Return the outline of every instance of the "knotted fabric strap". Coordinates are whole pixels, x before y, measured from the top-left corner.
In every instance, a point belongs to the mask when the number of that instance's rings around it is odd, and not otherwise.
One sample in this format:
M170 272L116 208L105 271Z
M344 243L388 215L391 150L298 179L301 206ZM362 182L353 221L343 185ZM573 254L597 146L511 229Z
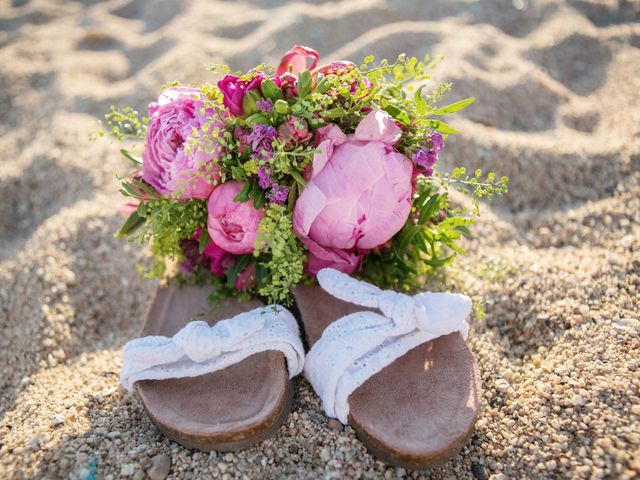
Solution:
M357 312L338 319L329 326L307 355L305 363L305 375L321 399L326 414L346 424L349 411L348 396L368 379L415 347L441 336L459 331L466 338L468 327L466 320L471 310L471 300L465 295L440 293L422 293L412 296L391 291L384 291L372 285L355 279L333 269L322 269L317 276L320 286L331 295L341 300L365 307L378 309L382 314L369 311Z
M120 380L124 387L130 391L137 380L162 379L197 376L223 369L259 352L270 350L282 351L286 359L290 378L300 373L304 364L304 350L300 337L297 322L289 311L282 307L275 305L244 312L230 319L220 321L211 327L205 321L191 321L171 338L160 336L150 336L133 340L125 345L123 355L123 367Z

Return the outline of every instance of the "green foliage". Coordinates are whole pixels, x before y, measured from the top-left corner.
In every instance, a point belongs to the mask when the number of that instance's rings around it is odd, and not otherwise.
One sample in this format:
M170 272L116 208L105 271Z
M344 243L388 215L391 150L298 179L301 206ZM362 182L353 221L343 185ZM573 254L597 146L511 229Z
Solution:
M256 292L267 298L270 303L280 303L286 305L290 305L292 301L290 292L291 288L302 280L305 255L304 248L296 237L292 225L291 215L285 206L272 204L266 209L264 219L260 222L259 232L255 247L255 254L258 258L256 269L258 286Z
M368 255L365 259L362 276L380 287L410 291L416 290L422 286L427 275L453 262L457 253L465 253L458 243L461 238L471 236L468 227L476 222L473 218L459 215L451 209L447 193L438 192L436 186L422 178L418 183L412 212L407 222L401 230L392 240L390 246Z
M112 105L110 108L110 112L105 115L106 123L106 130L108 134L119 141L127 139L141 139L145 137L148 121L148 117L140 118L139 113L131 107L126 107L119 109ZM99 133L100 137L105 133Z
M468 175L465 167L456 167L451 174L440 174L439 177L444 188L447 189L452 186L462 193L471 197L473 204L473 213L478 216L480 212L479 200L484 198L490 200L495 197L505 195L508 191L508 179L505 175L498 179L495 173L491 172L484 177L481 169L476 169L472 176Z
M140 203L138 208L134 215L144 219L137 230L128 232L139 245L150 243L150 249L155 259L150 270L144 273L149 277L161 277L165 274L168 262L183 260L183 253L180 246L181 240L192 238L198 229L206 229L207 208L206 201L193 199L182 201L163 198Z

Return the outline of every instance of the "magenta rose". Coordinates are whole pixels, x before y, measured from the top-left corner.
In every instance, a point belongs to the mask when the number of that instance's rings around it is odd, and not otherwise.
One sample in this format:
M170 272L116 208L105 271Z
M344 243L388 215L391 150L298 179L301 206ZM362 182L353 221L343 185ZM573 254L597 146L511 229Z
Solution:
M201 132L204 124L215 114L211 109L204 109L200 90L187 87L175 87L165 90L160 96L157 103L152 103L149 107L149 120L146 145L142 155L143 159L142 174L144 180L151 185L161 194L172 195L182 199L194 198L203 199L207 198L213 190L215 181L218 177L217 168L214 162L216 155L205 152L196 145L189 145L189 141L194 129Z
M235 254L244 254L253 252L259 225L264 215L263 211L255 209L251 201L243 202L237 202L233 200L241 190L243 186L242 182L230 181L221 185L213 191L208 201L208 211L207 228L212 241L221 248L228 252Z
M410 159L398 152L393 146L401 138L402 130L387 113L375 109L361 121L353 135L346 136L337 126L331 125L318 130L317 135L323 140L319 145L319 151L314 157L308 183L296 203L293 214L293 225L298 236L309 249L308 272L314 274L324 267L331 267L347 273L354 273L361 264L362 256L358 254L382 245L393 237L406 222L411 210L413 165Z
M214 276L222 276L228 268L232 266L235 262L234 256L219 246L214 241L210 241L203 250L203 254L208 261L210 261L209 268Z
M239 77L232 75L227 75L218 82L218 86L223 95L223 102L230 112L236 116L243 115L243 100L246 92L260 88L262 81L266 78L262 72L256 72L255 76L250 80L243 80Z

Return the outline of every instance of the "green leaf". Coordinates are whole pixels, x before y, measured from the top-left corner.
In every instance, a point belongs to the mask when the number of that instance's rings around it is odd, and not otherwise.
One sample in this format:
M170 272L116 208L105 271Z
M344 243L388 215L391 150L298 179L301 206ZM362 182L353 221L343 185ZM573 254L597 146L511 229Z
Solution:
M448 114L456 112L462 110L475 101L475 97L469 97L469 98L462 100L446 106L440 108L430 113L430 115L435 115L433 116Z
M416 108L419 114L424 115L426 114L427 110L427 104L426 100L422 97L422 91L425 87L427 85L421 85L417 90L414 95L414 100L416 104Z
M309 94L311 87L312 81L311 74L309 71L305 71L300 73L297 81L298 85L298 97L304 98Z
M120 237L125 237L131 233L143 224L146 220L146 218L139 216L137 212L133 212L128 218L120 229L115 236Z
M206 228L203 228L200 234L198 249L198 250L201 255L208 244L211 240L211 239Z
M298 196L298 186L297 182L291 186L288 197L288 201L289 211L293 211L294 206Z
M304 188L306 185L306 183L304 179L300 174L300 173L294 170L292 170L291 175L296 181L299 186L300 184L300 189Z
M317 85L314 90L314 92L321 94L326 93L326 91L328 91L331 86L331 83L328 78L329 77L323 76L319 81Z
M441 121L437 120L432 120L428 123L430 123L431 128L442 133L451 134L459 134L460 132Z
M334 119L340 118L346 116L348 113L345 109L341 107L337 107L329 110L323 111L322 116L327 118Z
M140 192L130 183L123 180L122 185L122 189L119 191L125 196L136 198L142 198L142 196Z
M138 166L142 166L143 160L139 157L135 155L134 155L127 150L125 149L121 149L120 152L124 157L131 161L134 165Z
M248 182L243 185L243 186L241 190L234 198L234 202L244 203L250 199L250 192L252 188L252 182Z
M436 212L440 211L440 195L433 195L424 205L420 207L420 212L418 222L421 225L423 225L435 216Z
M157 199L161 198L158 192L145 182L135 179L133 179L132 182L133 184L145 193L150 196Z
M236 256L235 260L236 260L235 264L226 271L227 277L227 286L230 288L234 288L236 279L248 266L252 258L252 255L248 254Z
M429 265L436 268L444 266L452 262L455 257L455 255L453 254L449 256L444 258L439 259L437 258L428 259L424 259L424 262Z
M246 171L242 167L235 165L231 165L230 169L232 173L233 179L241 181L245 180L247 178Z
M407 126L411 125L411 121L409 115L406 111L399 108L390 104L386 106L385 105L384 110L388 113L394 118L402 123Z
M256 189L252 192L253 204L254 208L258 210L263 207L266 203L266 199L263 193L260 189Z
M256 266L256 279L259 289L265 282L265 280L268 276L269 271L267 267L260 263Z
M471 232L467 227L463 225L460 225L455 227L455 230L459 231L463 234L462 235L469 239L471 239L474 237L473 236Z

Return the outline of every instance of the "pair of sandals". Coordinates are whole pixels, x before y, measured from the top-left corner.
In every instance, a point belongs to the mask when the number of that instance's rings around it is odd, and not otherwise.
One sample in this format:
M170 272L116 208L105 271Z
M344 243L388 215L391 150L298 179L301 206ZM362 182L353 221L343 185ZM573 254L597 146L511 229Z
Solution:
M129 390L136 388L152 420L166 436L191 449L227 451L248 447L274 434L290 413L294 390L292 378L303 371L321 400L326 414L350 425L373 454L391 464L414 470L438 466L457 453L468 440L481 409L481 387L477 365L464 339L471 303L468 297L454 294L424 293L412 296L381 289L329 268L318 272L319 286L299 285L293 290L310 349L306 356L296 320L290 312L281 306L264 306L254 299L247 303L232 303L212 311L207 301L209 291L206 287L159 288L139 338L125 345L121 383ZM203 320L190 321L200 312L208 312Z

